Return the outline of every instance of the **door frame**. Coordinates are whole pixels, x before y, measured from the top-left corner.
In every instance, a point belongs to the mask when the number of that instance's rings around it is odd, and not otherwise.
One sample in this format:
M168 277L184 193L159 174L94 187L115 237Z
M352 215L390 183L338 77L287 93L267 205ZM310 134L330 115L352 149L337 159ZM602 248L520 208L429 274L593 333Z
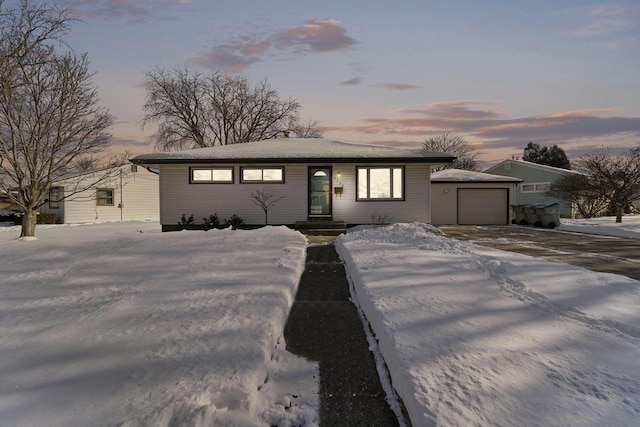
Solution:
M333 196L332 198L333 186L332 182L333 180L333 170L332 166L320 165L315 166L308 166L307 193L307 216L309 220L319 219L323 219L332 220L333 206L332 207ZM328 200L328 206L329 214L311 214L311 196L312 188L311 184L312 174L312 170L316 170L319 169L323 169L328 170L329 181Z

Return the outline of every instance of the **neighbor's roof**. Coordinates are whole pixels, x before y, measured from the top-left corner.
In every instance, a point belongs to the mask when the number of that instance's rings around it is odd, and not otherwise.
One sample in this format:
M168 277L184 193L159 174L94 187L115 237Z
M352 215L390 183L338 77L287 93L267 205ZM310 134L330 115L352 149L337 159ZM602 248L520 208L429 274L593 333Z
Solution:
M535 163L519 159L507 159L487 169L486 172L494 171L501 166L508 163L511 164L517 164L536 169L554 173L563 174L574 174L578 175L581 174L580 172L573 170L566 169Z
M425 151L417 149L412 150L394 147L360 144L322 138L278 138L253 142L193 149L174 152L163 152L140 155L130 160L134 163L139 164L209 163L266 163L285 162L290 163L325 162L345 163L366 161L374 163L391 162L443 164L452 162L456 157L446 153Z
M447 169L431 173L431 181L435 183L440 182L440 183L467 182L493 182L516 183L522 182L521 179L512 177L497 175L465 170L455 169Z

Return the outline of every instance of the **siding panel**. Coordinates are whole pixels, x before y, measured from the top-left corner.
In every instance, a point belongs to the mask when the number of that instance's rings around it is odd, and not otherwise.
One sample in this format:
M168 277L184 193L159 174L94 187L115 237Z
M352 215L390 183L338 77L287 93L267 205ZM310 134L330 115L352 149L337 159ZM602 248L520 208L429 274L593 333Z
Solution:
M405 166L405 201L356 201L356 164L303 164L285 165L285 183L272 184L246 183L239 183L239 165L234 165L234 184L189 184L189 165L161 165L160 184L162 189L161 222L165 225L176 225L183 213L188 216L193 214L198 225L204 218L216 212L221 220L235 213L245 219L245 223L252 225L264 224L264 212L250 200L251 192L259 189L274 192L284 197L269 212L269 224L293 224L297 221L306 220L308 213L308 166L331 166L334 174L332 186L341 183L344 189L342 197L332 194L333 218L351 224L372 223L372 215L390 215L394 222L429 222L429 189L430 165L411 164ZM340 179L336 178L340 172Z

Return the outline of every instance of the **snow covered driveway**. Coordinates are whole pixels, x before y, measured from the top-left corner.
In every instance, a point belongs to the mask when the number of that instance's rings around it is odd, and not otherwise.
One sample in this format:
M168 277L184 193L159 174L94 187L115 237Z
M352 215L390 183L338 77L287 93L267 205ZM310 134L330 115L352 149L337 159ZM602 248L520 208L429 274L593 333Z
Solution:
M284 227L270 227L253 231L220 230L205 232L151 233L130 232L114 233L118 225L96 227L101 232L92 234L88 227L60 227L57 235L28 242L15 240L0 242L0 296L0 424L9 426L204 425L230 423L249 426L273 425L282 422L317 425L317 366L284 352L280 338L304 265L306 241L302 235Z
M438 230L424 224L397 224L389 227L351 232L337 240L337 249L345 261L360 304L375 332L380 350L389 368L394 386L406 404L413 425L436 424L450 426L486 425L636 426L640 407L640 282L621 276L593 272L581 268L444 238Z

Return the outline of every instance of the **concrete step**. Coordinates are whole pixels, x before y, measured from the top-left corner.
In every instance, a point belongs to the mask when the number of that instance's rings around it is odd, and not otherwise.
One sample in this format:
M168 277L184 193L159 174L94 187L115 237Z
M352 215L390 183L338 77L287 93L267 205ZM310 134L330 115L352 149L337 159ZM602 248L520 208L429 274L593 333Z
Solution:
M346 222L342 221L336 221L318 220L316 221L298 221L295 225L295 229L306 235L319 236L336 236L340 234L346 233L347 229Z

